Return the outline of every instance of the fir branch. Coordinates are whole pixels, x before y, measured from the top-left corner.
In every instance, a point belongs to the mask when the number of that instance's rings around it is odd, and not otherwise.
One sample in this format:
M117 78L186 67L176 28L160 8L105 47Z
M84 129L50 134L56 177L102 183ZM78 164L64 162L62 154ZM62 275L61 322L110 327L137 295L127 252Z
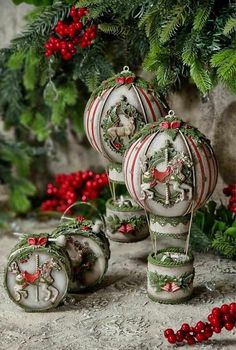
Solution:
M190 73L191 77L199 90L203 93L208 93L212 86L212 82L209 74L207 70L198 59L191 65L190 69Z
M208 2L204 1L201 6L197 8L196 14L194 18L193 25L193 29L196 31L201 31L202 29L205 25L210 15L212 7L214 3L214 0L212 0Z
M59 20L63 20L64 18L68 17L70 9L70 5L67 4L60 0L51 6L47 6L33 22L28 25L21 35L17 37L11 41L11 45L10 47L13 52L20 50L25 51L33 47L41 46L45 39L52 31L55 26Z
M231 17L227 20L227 21L224 27L223 32L224 35L228 35L235 31L236 31L236 17L235 15Z

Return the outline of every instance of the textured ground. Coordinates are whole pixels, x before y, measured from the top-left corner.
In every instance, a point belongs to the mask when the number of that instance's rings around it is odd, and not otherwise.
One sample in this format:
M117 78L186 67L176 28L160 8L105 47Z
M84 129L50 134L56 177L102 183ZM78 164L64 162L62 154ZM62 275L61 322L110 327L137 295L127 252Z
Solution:
M3 269L5 264L7 254L14 244L15 238L2 235L0 239L0 260L1 264L0 305L0 349L9 350L36 350L40 349L59 350L142 350L171 349L162 337L162 331L167 327L177 328L185 321L193 324L200 319L204 320L213 306L236 300L236 264L210 255L196 255L195 268L196 266L195 291L195 297L186 304L176 306L155 304L148 299L146 293L146 258L151 246L149 240L134 244L111 243L112 255L106 277L102 285L92 293L82 295L68 296L62 306L49 313L26 313L14 305L8 298L2 286ZM236 349L236 330L230 332L224 331L219 335L215 335L208 343L193 347L199 349ZM32 222L20 222L18 228L31 232ZM49 223L33 223L36 231L45 230Z

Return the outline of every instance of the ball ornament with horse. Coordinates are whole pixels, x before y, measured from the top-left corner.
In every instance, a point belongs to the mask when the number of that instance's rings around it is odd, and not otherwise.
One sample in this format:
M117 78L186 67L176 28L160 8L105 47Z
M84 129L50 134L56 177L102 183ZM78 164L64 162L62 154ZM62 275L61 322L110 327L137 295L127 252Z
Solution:
M87 104L84 115L84 124L87 137L93 148L110 161L109 177L111 181L123 183L122 166L123 156L129 142L136 132L140 131L147 123L156 121L164 115L164 108L162 102L154 95L149 83L142 79L136 77L126 65L122 72L103 82L99 88L95 90Z
M175 217L184 216L201 207L208 200L215 188L217 179L217 163L211 146L209 141L199 130L175 116L174 112L170 111L166 117L157 122L146 125L140 133L136 135L135 139L125 154L124 164L123 168L126 186L130 194L138 204L153 215L168 217Z

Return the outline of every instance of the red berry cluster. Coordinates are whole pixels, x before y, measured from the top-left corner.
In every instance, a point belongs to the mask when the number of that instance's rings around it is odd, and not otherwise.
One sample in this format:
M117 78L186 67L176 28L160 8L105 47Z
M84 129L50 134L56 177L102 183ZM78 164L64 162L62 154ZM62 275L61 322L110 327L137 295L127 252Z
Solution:
M197 342L202 342L207 340L215 333L220 333L223 328L230 331L236 326L236 302L229 304L223 304L220 308L218 307L213 308L211 314L208 315L208 322L200 321L193 327L186 323L182 324L181 328L175 333L173 329L165 329L164 334L170 344L182 343L186 343L189 345L193 345Z
M70 60L77 51L76 46L79 45L83 49L92 44L96 36L96 25L90 25L86 27L86 23L82 18L86 16L88 12L86 8L81 8L77 9L72 5L69 18L65 21L58 21L58 22L54 29L54 35L51 35L48 40L45 44L45 56L48 57L52 56L56 52L58 52L64 60Z
M232 211L230 212L236 213L236 184L232 184L227 187L223 189L223 193L227 196L230 196L228 208Z
M42 212L49 211L56 211L63 212L72 204L79 200L84 201L93 200L97 199L100 195L102 191L108 184L108 178L106 173L96 173L90 170L86 170L68 174L59 174L55 176L55 184L51 183L47 184L47 195L51 198L44 201L41 205L40 209Z

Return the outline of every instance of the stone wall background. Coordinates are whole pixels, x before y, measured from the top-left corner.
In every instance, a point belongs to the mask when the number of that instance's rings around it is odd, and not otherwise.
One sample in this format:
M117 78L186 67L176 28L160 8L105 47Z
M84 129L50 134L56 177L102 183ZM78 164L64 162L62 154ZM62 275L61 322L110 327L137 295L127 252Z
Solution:
M226 183L236 182L236 96L225 90L223 86L218 85L211 93L207 102L203 103L199 95L193 86L189 86L179 93L172 94L169 99L169 104L171 108L175 110L176 114L180 116L184 119L192 122L204 133L211 139L219 164L219 181L215 192L214 197L225 199L222 195L222 189ZM95 151L83 147L74 139L72 134L69 134L69 145L65 153L60 149L58 162L52 161L51 166L51 170L57 172L63 171L67 172L85 168L104 163L103 159ZM8 45L9 41L23 28L24 22L23 17L31 7L24 4L15 7L10 0L0 0L0 47L4 47Z

